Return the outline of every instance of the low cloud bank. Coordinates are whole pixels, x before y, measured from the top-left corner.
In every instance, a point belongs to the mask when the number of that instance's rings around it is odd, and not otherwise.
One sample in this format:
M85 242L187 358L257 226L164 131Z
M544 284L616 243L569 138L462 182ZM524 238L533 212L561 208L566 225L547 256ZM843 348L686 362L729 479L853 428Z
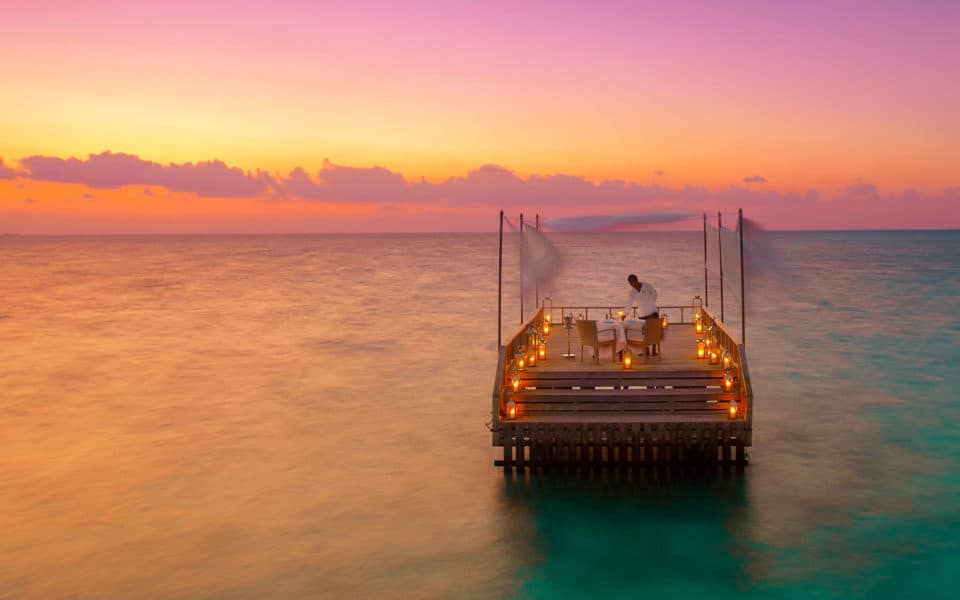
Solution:
M718 189L695 186L669 187L655 183L645 184L616 180L593 182L577 175L559 174L521 176L499 165L484 165L463 175L436 182L407 180L403 175L383 167L350 167L325 161L321 169L313 174L298 166L285 176L259 170L251 172L232 167L219 160L165 165L132 155L107 151L84 159L32 156L21 159L18 172L0 162L0 179L26 178L35 180L81 184L98 190L137 185L149 196L153 187L205 197L254 198L276 201L298 199L322 203L364 203L390 207L395 211L406 205L427 205L446 210L500 208L512 211L535 209L555 216L608 213L649 215L698 213L704 210L732 210L740 206L751 215L771 215L778 227L829 228L835 222L862 223L863 227L932 222L944 226L960 226L952 211L946 223L942 216L960 200L960 186L947 187L935 194L910 190L886 195L873 183L858 181L838 191L781 192L737 184ZM742 178L745 184L766 183L766 177L758 175Z
M28 177L35 180L83 184L96 189L116 188L129 185L160 186L175 192L193 193L205 197L229 197L246 198L262 196L268 192L275 183L268 173L259 171L252 173L228 166L220 160L191 163L161 165L155 162L144 160L135 155L107 152L92 154L85 160L74 158L65 159L54 157L32 156L21 159L21 165L27 169Z

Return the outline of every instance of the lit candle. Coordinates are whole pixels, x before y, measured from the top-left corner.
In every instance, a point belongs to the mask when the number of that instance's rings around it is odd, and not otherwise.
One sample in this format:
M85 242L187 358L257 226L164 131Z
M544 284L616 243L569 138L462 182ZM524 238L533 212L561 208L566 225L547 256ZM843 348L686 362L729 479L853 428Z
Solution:
M546 344L542 343L538 346L538 350L539 358L542 360L546 358L546 353L547 349Z
M695 321L695 332L699 334L703 332L703 328L702 321L698 316Z
M525 367L525 360L521 355L521 357L517 359L517 370L519 371L523 371Z
M717 350L713 349L710 353L710 358L709 363L712 364L717 364L719 363Z
M735 418L737 414L738 410L738 403L735 401L731 401L729 404L729 415L731 419Z
M696 347L697 351L697 359L704 359L706 349L705 342L702 338L698 338Z
M511 381L514 393L515 392L519 391L521 381L520 380L519 376L514 375L511 380Z
M664 314L662 318L662 329L666 329L668 325L668 318L666 314Z
M549 336L551 327L550 326L550 322L549 317L548 319L544 321L542 327L543 333L545 336Z
M527 359L527 363L529 367L534 367L536 366L537 358L537 352L533 351L529 355Z
M724 376L723 383L725 391L731 391L733 386L734 380L733 374L728 371Z
M623 356L623 365L624 369L630 369L632 365L632 356L630 352L625 352Z
M517 408L516 404L513 400L509 400L506 405L507 410L507 414L509 418L516 418L516 412Z
M732 359L729 351L724 349L722 356L723 364L724 368L729 368L731 364Z

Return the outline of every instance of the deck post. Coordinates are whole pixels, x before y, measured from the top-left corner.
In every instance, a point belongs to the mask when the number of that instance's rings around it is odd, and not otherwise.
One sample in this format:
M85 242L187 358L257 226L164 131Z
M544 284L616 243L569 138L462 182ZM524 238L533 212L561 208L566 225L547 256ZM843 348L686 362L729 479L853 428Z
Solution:
M535 282L535 308L539 308L539 285L540 281L538 277ZM535 217L535 227L537 231L540 231L540 216L538 212Z
M719 266L720 292L720 318L721 322L725 321L724 314L724 278L722 258L722 215L718 210L718 244L719 254L718 252Z
M512 461L513 449L512 441L514 426L507 425L505 428L503 444L503 463L504 471L507 472L511 470L513 466L513 459Z
M521 426L515 430L516 437L515 441L516 463L517 470L522 472L525 465L525 451L523 433Z
M524 260L523 243L524 241L523 214L521 211L519 218L520 227L519 228L520 240L519 247L519 267L520 275L519 279L520 287L520 323L523 324L524 320L524 307L523 272Z
M622 438L620 425L613 430L613 442L612 449L610 454L611 462L619 466L623 461L622 457L623 447L621 443Z
M706 213L703 213L703 230L704 252L703 259L704 257L704 303L709 307L708 280L707 239L707 225L706 220L707 218Z
M498 348L502 347L502 282L503 260L503 229L504 213L502 209L500 212L499 231L498 273Z

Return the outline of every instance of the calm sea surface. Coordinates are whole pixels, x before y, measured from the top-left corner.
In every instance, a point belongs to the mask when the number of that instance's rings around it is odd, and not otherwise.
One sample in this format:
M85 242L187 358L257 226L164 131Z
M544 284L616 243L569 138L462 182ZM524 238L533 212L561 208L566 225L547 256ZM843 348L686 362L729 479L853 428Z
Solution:
M754 444L746 473L646 472L630 478L506 477L494 467L488 422L496 356L496 235L284 236L0 239L0 598L725 598L885 597L956 598L960 574L960 232L885 233L772 233L778 268L751 287L747 346L756 396ZM662 304L687 303L703 284L701 234L559 236L569 267L551 292L554 303L622 303L629 271L657 284ZM515 243L508 239L505 335L519 322Z

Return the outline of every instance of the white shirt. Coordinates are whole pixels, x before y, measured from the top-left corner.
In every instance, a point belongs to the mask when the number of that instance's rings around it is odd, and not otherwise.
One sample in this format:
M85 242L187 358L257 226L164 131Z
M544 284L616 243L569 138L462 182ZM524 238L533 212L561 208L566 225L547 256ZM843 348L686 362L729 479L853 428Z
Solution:
M637 290L631 286L631 289L624 309L627 316L632 315L631 310L633 306L637 306L637 317L642 318L652 313L657 311L657 292L652 284L645 282L641 282L641 289Z

